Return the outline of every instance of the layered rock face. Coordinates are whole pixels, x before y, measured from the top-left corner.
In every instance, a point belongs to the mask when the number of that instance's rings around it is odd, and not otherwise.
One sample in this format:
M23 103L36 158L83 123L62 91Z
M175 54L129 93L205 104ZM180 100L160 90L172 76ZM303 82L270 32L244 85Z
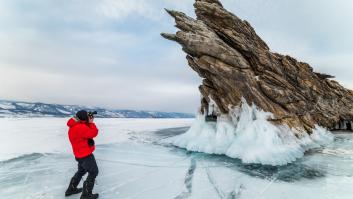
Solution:
M196 0L194 5L197 19L190 18L181 12L166 10L175 19L176 27L180 29L176 34L161 34L164 38L175 41L182 45L183 49L187 54L187 61L191 68L203 78L203 82L199 89L203 97L201 105L204 111L211 99L216 103L221 114L227 114L235 107L240 105L242 98L267 112L273 113L274 117L271 122L278 125L283 124L302 132L311 133L316 124L333 130L341 121L353 121L353 92L343 87L335 81L330 80L331 76L314 72L312 67L291 57L271 52L268 46L257 34L247 21L241 19L224 9L221 3L217 0Z

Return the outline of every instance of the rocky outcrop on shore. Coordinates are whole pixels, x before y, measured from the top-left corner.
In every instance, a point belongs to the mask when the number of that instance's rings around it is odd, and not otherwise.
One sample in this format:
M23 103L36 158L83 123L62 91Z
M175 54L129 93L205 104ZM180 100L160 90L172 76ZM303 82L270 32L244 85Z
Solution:
M345 88L335 81L331 80L332 76L315 72L309 64L298 61L292 57L271 52L268 46L256 33L249 23L226 10L218 0L196 0L194 5L197 19L190 18L182 12L166 10L175 19L176 27L180 30L175 34L162 33L162 37L179 43L187 55L188 64L203 80L202 84L199 89L203 97L201 105L201 112L207 110L211 101L217 105L219 115L230 113L234 107L240 106L243 98L250 104L254 104L265 112L269 112L274 115L269 121L276 125L285 125L298 131L295 132L306 132L311 134L316 124L330 129L341 128L339 124L343 121L353 121L353 92Z

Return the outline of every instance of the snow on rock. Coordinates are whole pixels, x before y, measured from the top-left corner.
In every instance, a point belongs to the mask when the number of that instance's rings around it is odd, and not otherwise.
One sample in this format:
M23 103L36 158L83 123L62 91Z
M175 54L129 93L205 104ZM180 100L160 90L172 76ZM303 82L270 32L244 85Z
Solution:
M328 131L320 126L316 126L311 135L302 132L302 138L298 138L294 135L299 133L285 125L277 126L267 120L273 117L273 114L258 109L255 105L250 106L243 98L242 103L239 107L234 108L232 112L228 115L223 115L219 117L217 123L213 122L205 122L204 115L197 116L196 120L189 130L184 134L172 138L168 141L174 145L191 151L202 152L212 154L223 154L233 158L237 158L241 159L243 163L257 163L267 165L285 165L294 161L303 156L306 150L328 144L333 141L333 135Z

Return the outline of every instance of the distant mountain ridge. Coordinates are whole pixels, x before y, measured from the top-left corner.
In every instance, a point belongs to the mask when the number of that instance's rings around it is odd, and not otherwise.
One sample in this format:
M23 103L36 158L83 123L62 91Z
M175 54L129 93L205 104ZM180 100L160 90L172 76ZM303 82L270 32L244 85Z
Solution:
M146 111L127 110L115 109L108 109L96 107L92 107L75 105L61 105L57 104L37 103L21 102L5 100L0 100L0 117L67 117L73 115L80 110L97 111L98 113L97 117L104 118L191 118L195 116L193 114L172 112Z

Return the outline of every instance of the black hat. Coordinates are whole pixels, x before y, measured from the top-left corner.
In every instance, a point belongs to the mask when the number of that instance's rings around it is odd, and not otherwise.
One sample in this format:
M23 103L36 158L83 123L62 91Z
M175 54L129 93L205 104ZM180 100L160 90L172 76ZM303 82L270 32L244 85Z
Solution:
M88 112L84 110L81 110L77 112L76 115L76 116L79 120L88 122L89 121Z

